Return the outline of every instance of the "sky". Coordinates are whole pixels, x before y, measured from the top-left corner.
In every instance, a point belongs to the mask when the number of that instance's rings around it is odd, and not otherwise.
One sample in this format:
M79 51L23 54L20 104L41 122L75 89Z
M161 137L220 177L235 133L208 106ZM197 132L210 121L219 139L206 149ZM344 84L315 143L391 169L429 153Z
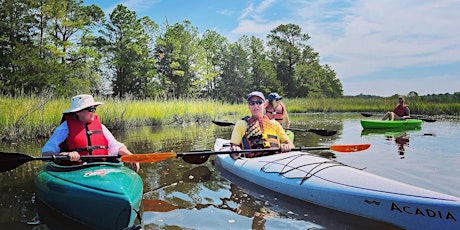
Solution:
M255 36L264 40L271 30L282 24L292 23L301 26L302 33L310 35L308 43L320 56L320 64L327 64L335 71L343 86L344 95L374 95L386 97L397 94L406 95L413 91L419 95L453 93L460 92L460 24L460 0L387 0L381 1L361 0L203 0L84 0L84 5L95 4L101 8L108 16L119 3L136 12L138 17L147 16L161 26L167 22L170 25L188 20L203 34L206 30L213 30L233 42L244 35Z

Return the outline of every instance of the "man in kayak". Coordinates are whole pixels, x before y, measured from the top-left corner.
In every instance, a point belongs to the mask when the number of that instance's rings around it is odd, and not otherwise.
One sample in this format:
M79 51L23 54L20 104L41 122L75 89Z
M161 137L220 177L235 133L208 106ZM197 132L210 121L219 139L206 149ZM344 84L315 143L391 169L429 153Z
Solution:
M268 97L268 103L266 107L266 113L267 117L271 119L275 119L277 121L282 125L284 121L285 126L283 127L288 130L290 126L290 122L289 117L287 113L286 106L281 101L282 97L280 96L276 93L270 93Z
M280 123L275 120L270 119L264 115L264 110L267 105L263 93L256 91L254 91L247 96L248 106L252 116L236 122L235 126L233 130L230 142L231 144L231 150L235 151L239 151L243 149L252 149L275 148L280 149L281 152L287 152L294 148L293 144L289 139ZM263 154L261 153L250 153L243 156L248 157L255 157ZM234 159L240 156L242 156L236 153L231 155Z
M132 154L123 143L118 142L110 131L100 122L98 117L95 113L98 106L104 104L101 102L95 102L91 95L84 94L75 96L71 98L71 107L63 112L63 117L60 124L46 143L42 149L42 156L48 156L61 155L68 156L70 161L74 163L80 163L80 155L130 155ZM138 163L131 166L137 172L140 167Z
M389 119L392 121L396 119L397 120L404 120L410 118L410 112L409 107L406 103L405 105L405 101L403 97L399 97L398 100L399 103L395 106L394 110L392 111L387 112L383 117L382 120L386 120Z

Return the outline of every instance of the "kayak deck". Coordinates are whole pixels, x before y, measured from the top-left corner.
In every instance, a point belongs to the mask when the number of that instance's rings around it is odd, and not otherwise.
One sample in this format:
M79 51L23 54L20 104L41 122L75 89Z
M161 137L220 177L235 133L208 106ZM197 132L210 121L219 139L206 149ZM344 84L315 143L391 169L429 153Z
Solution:
M333 209L396 225L408 229L434 228L449 229L459 228L460 208L460 198L420 188L378 176L336 161L300 152L289 152L285 153L255 158L245 158L234 160L227 154L217 155L215 162L221 167L236 175L261 186L285 195ZM228 141L217 138L215 146L216 151L228 148L224 146Z
M49 163L36 175L35 182L37 197L43 204L67 217L71 220L78 222L95 229L123 229L133 225L138 215L141 203L143 192L143 182L139 175L130 169L122 165L122 163L111 163L100 162L96 163L88 163L84 165L74 166L61 166L53 163Z

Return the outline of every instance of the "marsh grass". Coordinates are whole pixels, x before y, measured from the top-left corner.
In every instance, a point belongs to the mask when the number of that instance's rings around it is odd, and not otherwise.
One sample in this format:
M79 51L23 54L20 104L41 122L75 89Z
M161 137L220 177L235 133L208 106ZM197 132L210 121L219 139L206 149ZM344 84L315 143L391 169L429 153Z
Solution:
M346 97L342 98L332 99L308 99L300 98L283 100L290 113L326 112L374 112L383 113L387 111L391 111L397 103L397 97L383 98L368 98ZM406 103L410 106L411 113L415 114L432 115L460 115L460 103L443 103L422 101L421 98L413 97L411 98L406 98Z
M199 125L214 120L227 120L237 117L242 117L249 114L247 104L233 104L205 99L178 99L165 101L157 100L135 100L129 97L123 99L111 98L106 99L95 97L95 101L101 101L105 104L98 107L97 113L103 123L111 130L129 129L130 127L176 125L185 126L193 124ZM21 96L13 98L0 95L0 140L13 142L22 139L45 138L50 136L55 128L60 124L63 111L70 107L70 98L52 98L52 92L46 92L35 96ZM330 112L370 112L383 113L393 108L397 102L397 98L374 98L368 99L355 97L351 98L344 97L337 99L283 99L289 113ZM434 103L422 101L417 98L411 98L407 100L413 114L434 115L446 114L459 116L460 112L460 103Z

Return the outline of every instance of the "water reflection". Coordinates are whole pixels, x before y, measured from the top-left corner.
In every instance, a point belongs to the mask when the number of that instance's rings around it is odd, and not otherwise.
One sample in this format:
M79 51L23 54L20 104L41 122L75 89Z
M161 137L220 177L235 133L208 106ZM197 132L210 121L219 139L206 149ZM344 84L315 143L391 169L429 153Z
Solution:
M369 220L333 211L258 188L249 183L242 183L226 175L212 165L212 156L206 162L200 165L189 164L180 159L170 159L155 163L142 164L140 174L144 183L144 211L143 216L145 229L217 229L250 229L253 225L261 229L305 229L309 228L344 229L368 229L376 224ZM345 114L309 114L302 115L290 114L292 128L338 130L337 135L325 137L308 132L295 132L295 146L321 146L336 143L364 143L371 142L372 147L364 152L345 154L324 151L316 152L328 158L336 158L340 161L357 167L368 167L369 171L407 182L413 182L428 188L458 196L458 157L460 124L456 122L437 122L423 125L424 131L440 133L440 138L424 138L416 131L407 131L408 137L394 136L389 140L382 134L363 134L359 123L360 115L353 116ZM117 139L123 142L135 153L176 152L187 152L195 150L206 150L212 148L215 138L230 138L232 127L220 127L210 123L202 126L180 127L142 127L114 133ZM34 217L33 190L33 177L43 162L35 161L25 164L12 171L0 174L0 229L32 229L24 223ZM18 144L0 143L0 151L22 152L38 157L43 140ZM408 158L404 161L394 160L395 154ZM238 117L218 120L237 121ZM43 224L33 229L47 229ZM409 173L410 177L400 177Z
M405 157L406 147L409 147L410 136L409 131L413 133L421 130L421 128L418 128L414 129L363 129L361 133L361 136L372 135L382 135L386 141L394 141L394 144L395 142L397 148L397 152L400 157L400 159L404 159Z
M400 136L394 138L395 142L398 146L398 151L401 159L404 159L405 150L405 146L409 146L409 138L410 138L409 134L405 133Z

